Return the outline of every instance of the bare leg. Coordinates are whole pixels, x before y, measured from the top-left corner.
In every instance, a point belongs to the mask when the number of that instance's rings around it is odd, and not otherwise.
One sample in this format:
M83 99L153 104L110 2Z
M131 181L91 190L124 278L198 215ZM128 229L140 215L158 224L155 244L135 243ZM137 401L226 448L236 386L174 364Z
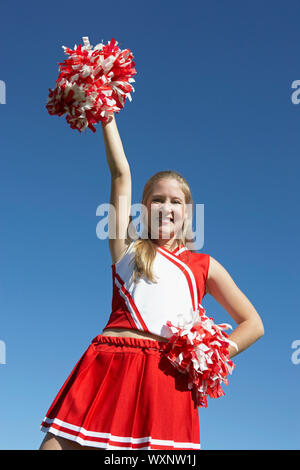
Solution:
M83 446L74 441L60 437L55 435L50 432L47 432L43 441L40 446L39 450L99 450L98 448L94 447Z

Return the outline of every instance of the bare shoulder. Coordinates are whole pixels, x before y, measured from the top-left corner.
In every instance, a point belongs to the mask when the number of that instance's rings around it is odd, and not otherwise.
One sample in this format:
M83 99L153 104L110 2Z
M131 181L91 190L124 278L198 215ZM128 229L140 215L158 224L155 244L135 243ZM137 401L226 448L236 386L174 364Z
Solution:
M215 257L210 256L209 269L208 269L206 292L211 293L212 293L212 289L214 284L230 283L232 288L232 283L235 283L234 282L229 273L221 263L214 258Z
M206 292L213 296L218 303L224 308L235 321L238 324L246 320L250 320L258 323L262 331L262 323L260 318L254 307L244 293L240 289L224 266L214 258L210 256L210 264L206 284Z
M137 231L132 223L132 217L130 214L129 219L129 225L126 232L126 237L122 238L109 239L109 247L113 264L118 263L123 257L128 250L129 247L138 237Z
M209 258L210 258L209 265L207 280L208 281L213 278L216 274L220 273L224 270L226 271L222 264L220 263L214 258L210 255Z
M131 238L129 238L122 240L123 239L113 240L109 239L109 244L112 261L113 265L114 264L120 261L123 257L127 251L130 245L133 241Z

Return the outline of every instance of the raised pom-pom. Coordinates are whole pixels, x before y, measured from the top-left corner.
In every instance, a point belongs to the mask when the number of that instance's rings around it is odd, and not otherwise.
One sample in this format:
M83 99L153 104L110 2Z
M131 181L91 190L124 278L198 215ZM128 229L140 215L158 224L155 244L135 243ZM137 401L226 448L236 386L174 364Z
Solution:
M183 321L177 325L173 325L169 320L164 327L165 334L169 339L165 354L168 359L179 372L188 374L188 385L189 389L195 389L197 404L200 407L207 407L207 396L213 398L217 398L225 394L221 387L222 382L228 385L227 375L231 374L235 366L229 357L228 346L232 345L238 350L236 343L228 339L229 335L222 330L233 328L228 324L222 324L216 325L212 318L206 316L204 308L199 304L199 308L192 312L192 321L187 322Z
M114 38L106 44L100 43L93 48L90 44L88 37L83 37L84 46L75 45L73 50L63 46L64 52L70 57L58 65L60 73L54 90L49 89L48 101L46 107L50 115L56 115L61 116L66 114L66 119L72 129L76 129L80 132L88 128L96 132L94 125L101 121L107 123L114 112L118 113L124 106L126 96L131 101L130 93L135 91L131 83L136 81L132 78L136 73L132 52L128 49L122 50L117 47L118 43Z

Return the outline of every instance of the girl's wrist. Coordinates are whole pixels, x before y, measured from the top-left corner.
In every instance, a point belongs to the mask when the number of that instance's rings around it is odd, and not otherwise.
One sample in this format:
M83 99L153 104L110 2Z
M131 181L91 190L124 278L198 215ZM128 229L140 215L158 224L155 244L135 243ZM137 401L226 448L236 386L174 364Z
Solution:
M107 122L101 121L102 128L104 128L113 121L114 121L115 117L114 119L114 114L112 114L108 119L108 121Z
M238 352L235 347L234 347L231 345L229 345L228 350L229 355L229 359L230 359L234 356L238 354Z

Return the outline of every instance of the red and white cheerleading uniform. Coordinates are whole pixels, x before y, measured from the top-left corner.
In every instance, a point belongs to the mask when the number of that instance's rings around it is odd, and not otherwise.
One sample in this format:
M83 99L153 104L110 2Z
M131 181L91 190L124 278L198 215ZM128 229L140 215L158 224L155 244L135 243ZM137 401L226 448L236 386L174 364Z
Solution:
M100 334L92 340L90 345L78 362L55 398L42 423L41 430L75 441L82 445L96 447L100 449L118 449L122 450L135 449L200 449L200 437L198 408L194 393L188 386L188 376L176 369L164 355L168 342L145 339L104 336ZM192 312L196 310L205 294L210 257L206 254L189 251L183 244L172 252L163 247L158 247L153 266L153 274L157 282L151 282L143 275L136 284L132 279L135 241L133 241L120 261L112 265L113 288L112 311L105 328L122 328L142 331L168 338L166 326L168 321L175 325L183 319L187 322L192 321Z
M172 252L163 247L158 247L153 266L153 272L157 283L151 283L143 276L137 284L132 281L132 276L134 252L134 242L132 242L123 258L118 263L112 264L113 288L112 313L105 328L130 328L148 332L164 337L164 326L168 320L175 324L181 315L187 320L191 318L191 309L195 310L205 294L205 287L209 264L209 255L190 252L184 245L179 246Z

